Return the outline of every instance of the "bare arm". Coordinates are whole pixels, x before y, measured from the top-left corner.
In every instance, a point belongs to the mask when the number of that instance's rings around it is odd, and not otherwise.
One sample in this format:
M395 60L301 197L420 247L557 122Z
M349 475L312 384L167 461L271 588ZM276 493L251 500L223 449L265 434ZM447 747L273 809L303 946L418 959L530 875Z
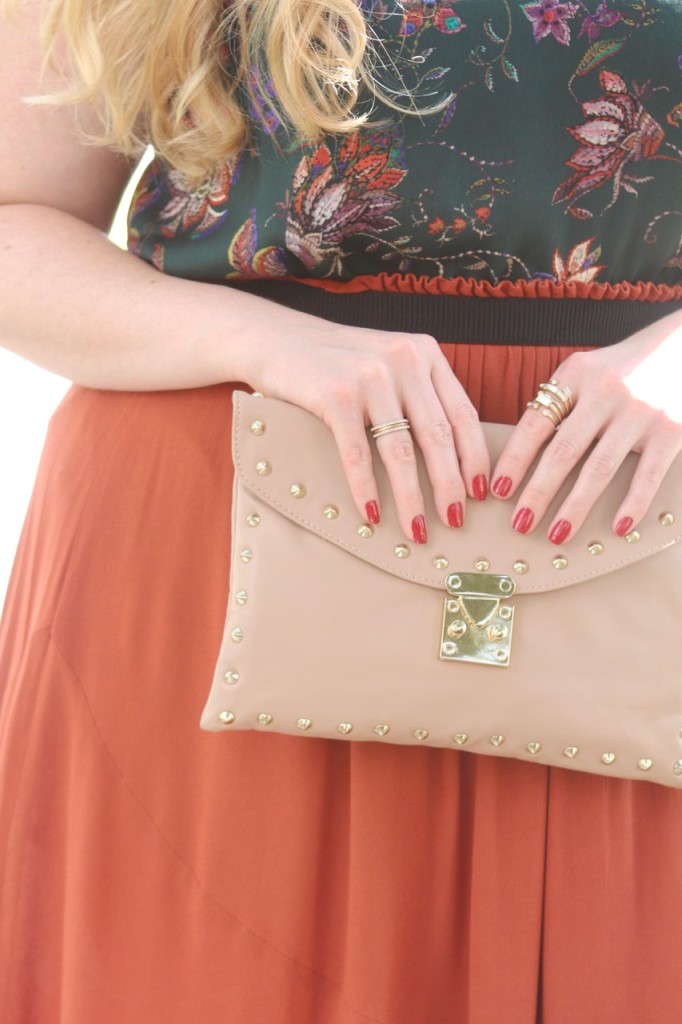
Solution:
M447 524L454 503L463 509L467 492L474 494L473 480L488 474L488 456L475 412L432 337L338 326L220 285L199 283L166 276L110 243L105 236L131 168L120 156L83 145L69 110L27 106L20 98L39 91L38 71L41 57L37 36L38 8L16 30L0 19L0 278L0 344L79 383L109 389L173 389L236 380L309 409L332 427L360 515L369 515L378 497L365 425L408 416L426 457L440 519ZM379 439L377 450L388 467L402 525L408 537L424 542L423 504L411 437L393 434Z

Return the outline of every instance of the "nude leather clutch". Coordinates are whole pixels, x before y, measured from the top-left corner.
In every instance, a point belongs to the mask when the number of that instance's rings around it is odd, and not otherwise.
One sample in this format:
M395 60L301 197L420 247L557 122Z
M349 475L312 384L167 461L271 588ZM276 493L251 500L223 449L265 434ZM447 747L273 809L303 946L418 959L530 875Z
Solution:
M361 520L351 498L331 431L314 415L282 401L235 392L232 443L235 469L230 593L224 637L201 728L225 732L243 729L349 741L434 746L682 787L682 457L673 465L647 516L627 538L615 537L609 521L627 489L636 456L629 457L575 539L559 549L547 540L544 527L525 537L510 529L510 505L495 499L469 503L464 528L442 526L429 500L430 488L420 460L430 538L425 546L408 542L399 527L386 475L375 459L383 519L376 528ZM494 461L512 427L485 423L487 441Z

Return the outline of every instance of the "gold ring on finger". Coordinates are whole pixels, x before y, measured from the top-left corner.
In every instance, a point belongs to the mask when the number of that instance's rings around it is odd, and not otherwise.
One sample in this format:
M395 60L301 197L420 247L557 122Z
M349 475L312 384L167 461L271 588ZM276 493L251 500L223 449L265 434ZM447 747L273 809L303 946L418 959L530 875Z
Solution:
M370 426L370 433L374 439L389 433L402 430L411 430L410 422L404 417L399 419L391 420L375 426Z

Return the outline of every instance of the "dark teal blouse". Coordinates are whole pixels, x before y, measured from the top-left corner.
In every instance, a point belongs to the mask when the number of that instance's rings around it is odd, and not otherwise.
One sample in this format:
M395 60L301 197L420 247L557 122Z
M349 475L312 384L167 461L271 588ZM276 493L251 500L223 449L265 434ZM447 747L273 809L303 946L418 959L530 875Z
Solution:
M179 173L156 159L138 187L131 210L129 244L132 251L171 274L214 282L247 277L292 277L348 281L361 275L403 275L460 282L493 294L516 283L530 296L552 284L552 295L599 296L613 284L609 297L682 298L682 0L588 0L581 2L494 0L360 0L370 33L392 69L382 73L386 87L407 90L421 108L450 97L437 113L405 116L377 103L373 116L389 118L388 126L365 128L345 137L326 137L321 144L293 145L270 105L271 83L258 83L259 103L242 98L254 125L253 142L200 189L188 192Z

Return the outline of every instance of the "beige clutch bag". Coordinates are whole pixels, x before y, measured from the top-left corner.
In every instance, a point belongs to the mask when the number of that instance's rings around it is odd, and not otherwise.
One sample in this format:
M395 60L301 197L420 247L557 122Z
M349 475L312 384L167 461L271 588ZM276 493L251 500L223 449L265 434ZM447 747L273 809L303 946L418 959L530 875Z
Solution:
M332 434L318 418L288 403L238 392L234 396L233 449L235 470L229 610L217 670L201 722L203 729L276 731L298 736L443 747L682 787L682 659L679 646L682 606L682 458L673 465L646 519L625 539L614 536L609 522L633 472L631 455L574 540L561 549L548 542L543 528L526 537L511 530L509 505L499 501L469 502L465 526L457 531L443 526L427 502L428 545L409 544L399 528L383 467L376 461L383 522L375 528L361 521L351 499ZM494 460L512 428L488 423L485 434ZM431 492L421 465L425 496Z

